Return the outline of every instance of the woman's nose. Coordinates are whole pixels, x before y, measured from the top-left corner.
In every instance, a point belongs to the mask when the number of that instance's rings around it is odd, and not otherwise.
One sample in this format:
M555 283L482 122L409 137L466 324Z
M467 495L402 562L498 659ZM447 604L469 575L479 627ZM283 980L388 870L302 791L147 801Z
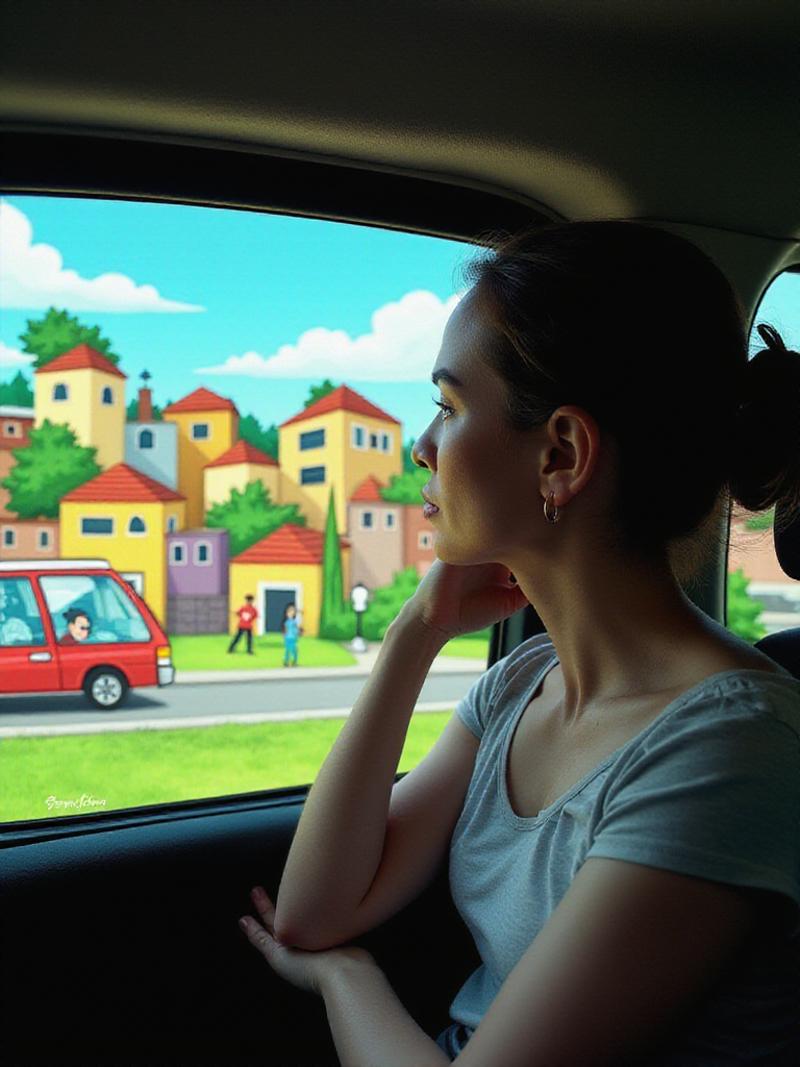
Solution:
M413 463L417 466L433 469L432 459L434 450L426 429L420 437L416 439L411 451L411 458Z

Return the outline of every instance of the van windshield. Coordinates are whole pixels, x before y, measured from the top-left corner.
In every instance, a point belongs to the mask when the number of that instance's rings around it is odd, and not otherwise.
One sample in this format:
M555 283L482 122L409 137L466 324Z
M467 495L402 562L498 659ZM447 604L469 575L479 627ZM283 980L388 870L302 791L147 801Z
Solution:
M40 577L40 582L58 643L64 645L91 643L149 641L150 633L138 609L117 582L109 576L69 575Z

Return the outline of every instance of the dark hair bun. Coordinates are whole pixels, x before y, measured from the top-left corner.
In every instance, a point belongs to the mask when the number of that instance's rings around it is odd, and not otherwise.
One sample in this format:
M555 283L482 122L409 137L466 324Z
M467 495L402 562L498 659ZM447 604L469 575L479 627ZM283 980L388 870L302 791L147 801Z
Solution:
M758 324L757 331L767 347L758 352L749 362L743 380L743 397L738 408L730 495L748 510L762 511L780 502L782 514L790 518L800 503L800 354L787 348L779 332L769 324Z

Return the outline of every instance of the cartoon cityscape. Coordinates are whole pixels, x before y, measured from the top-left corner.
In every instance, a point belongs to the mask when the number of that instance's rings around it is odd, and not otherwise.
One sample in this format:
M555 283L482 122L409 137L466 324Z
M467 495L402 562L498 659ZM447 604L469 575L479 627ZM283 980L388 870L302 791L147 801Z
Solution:
M278 460L241 438L237 406L229 399L201 386L165 407L157 418L147 377L138 390L135 422L126 418L126 375L116 363L83 342L34 370L34 407L0 406L0 555L4 560L105 559L135 588L170 634L228 633L236 629L234 613L251 594L258 611L256 633L280 633L287 605L294 604L307 636L317 636L323 599L323 561L326 524L332 507L339 544L344 598L359 582L369 590L389 584L398 571L412 566L421 578L434 560L432 525L423 517L421 496L407 503L383 495L403 469L401 422L343 383L278 425ZM10 490L2 486L31 445L31 431L47 425L69 427L78 445L93 449L96 473L58 498L58 517L25 517L13 510ZM286 521L242 551L232 551L230 529L206 524L210 510L254 486L267 492L272 506L296 505L295 513L306 521Z

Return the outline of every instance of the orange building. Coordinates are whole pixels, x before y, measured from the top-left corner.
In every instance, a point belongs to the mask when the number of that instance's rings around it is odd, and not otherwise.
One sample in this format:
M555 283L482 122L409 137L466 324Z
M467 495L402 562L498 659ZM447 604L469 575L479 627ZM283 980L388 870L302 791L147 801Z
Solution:
M178 428L178 490L186 500L186 525L190 527L202 527L204 518L204 470L207 464L232 448L239 436L239 414L234 402L202 387L164 409L163 416L165 421L175 423Z

